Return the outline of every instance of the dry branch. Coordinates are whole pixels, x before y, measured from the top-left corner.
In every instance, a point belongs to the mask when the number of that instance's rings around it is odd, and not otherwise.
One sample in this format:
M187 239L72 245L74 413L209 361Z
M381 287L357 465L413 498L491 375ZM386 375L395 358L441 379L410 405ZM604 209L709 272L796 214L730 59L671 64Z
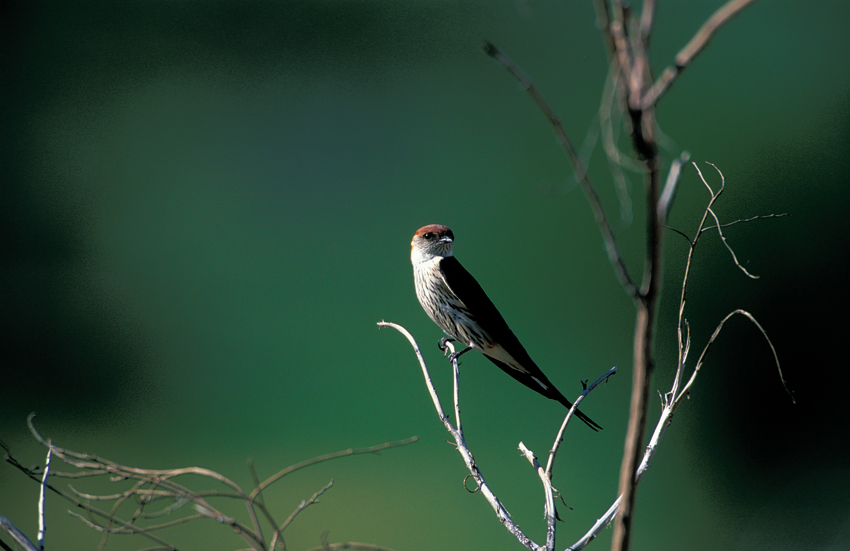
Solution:
M609 259L621 284L631 296L636 296L637 291L620 252L612 229L599 197L583 163L559 118L525 72L506 55L490 42L484 42L483 50L497 61L511 73L529 94L549 121L555 133L559 143L564 150L573 166L576 178L585 193L603 237Z
M672 421L673 415L689 394L712 345L728 320L735 315L742 315L755 324L765 338L772 352L781 382L791 396L784 379L776 350L766 332L751 313L741 309L736 309L725 316L718 324L703 349L686 383L682 386L684 371L690 347L690 337L687 320L684 315L687 298L687 291L694 260L694 253L701 237L706 229L705 223L710 215L716 221L713 208L723 189L724 177L717 168L708 163L716 169L722 180L721 188L716 192L708 185L699 169L694 165L702 182L710 192L710 197L697 228L693 239L688 238L690 245L685 266L679 309L678 337L679 355L676 373L671 389L662 396L662 411L639 465L634 474L635 484L639 483L643 475L649 468L664 433ZM622 502L622 493L581 539L567 549L571 551L582 549L600 533L616 516ZM774 215L752 217L748 221L774 217ZM737 266L737 260L732 250L732 256Z
M431 398L438 416L455 441L456 446L466 466L477 485L478 489L494 510L498 519L517 540L531 551L535 551L539 547L528 538L516 524L510 519L510 515L490 488L475 462L471 453L465 443L463 433L451 423L445 414L420 349L412 335L403 327L397 324L382 321L376 324L380 327L390 327L398 331L405 336L413 348L419 362ZM459 371L456 357L452 362L454 374L455 415L459 416L460 410L458 401ZM451 342L445 342L449 352L454 352L454 348ZM461 425L458 416L458 425Z
M730 0L720 8L706 21L692 38L675 57L674 64L666 68L642 99L642 108L647 109L656 104L679 76L691 63L698 54L707 46L709 42L720 29L744 9L758 0Z
M82 492L69 485L70 489L77 497L46 482L46 474L41 482L36 472L22 466L7 452L7 461L48 490L62 497L87 514L68 512L90 527L103 533L101 548L110 534L137 534L155 543L158 549L175 549L172 545L154 533L178 525L205 518L227 525L245 540L251 550L265 551L274 548L286 549L281 535L303 509L318 502L318 498L332 486L332 481L298 506L282 524L275 521L274 517L259 497L262 491L284 476L302 468L332 459L358 454L377 453L383 450L415 442L418 437L360 449L350 449L314 458L286 468L258 484L249 492L217 472L197 467L159 470L128 467L97 456L61 448L42 438L32 423L33 414L27 419L30 429L35 438L49 449L49 456L81 470L73 472L49 471L53 478L88 478L94 476L106 476L112 482L131 482L131 487L123 491L106 494ZM193 474L223 484L229 489L225 492L215 490L195 491L177 482L178 478ZM245 523L224 513L211 503L210 498L235 500L244 504L249 522ZM173 520L154 524L149 521L175 514L190 502L196 511ZM139 504L127 519L121 518L119 512L123 505L132 500ZM263 533L259 512L272 528L271 540L267 541ZM160 501L170 502L154 511L147 510L148 505ZM108 512L88 502L113 504Z
M405 336L413 348L420 365L431 398L438 416L455 441L455 445L472 477L477 482L477 488L490 504L499 520L516 539L529 550L534 551L542 548L534 542L510 519L510 515L485 480L465 442L464 434L461 428L459 400L459 371L456 356L451 361L453 368L453 395L457 426L453 426L445 414L425 361L417 342L405 328L395 323L382 321L376 324L380 327L391 327ZM553 549L555 533L554 519L556 518L551 484L552 466L555 455L563 437L563 432L578 406L587 394L617 371L615 366L582 392L566 415L551 452L546 470L534 458L532 462L544 482L545 502L545 509L547 517L547 549ZM533 458L533 454L520 442L520 448L527 457ZM454 345L448 340L445 345L450 353L454 352Z

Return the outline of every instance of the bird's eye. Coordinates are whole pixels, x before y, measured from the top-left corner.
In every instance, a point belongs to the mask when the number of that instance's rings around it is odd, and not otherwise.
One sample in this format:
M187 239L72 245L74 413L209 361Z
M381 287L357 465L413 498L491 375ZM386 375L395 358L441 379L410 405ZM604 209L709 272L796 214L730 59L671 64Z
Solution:
M434 235L432 232L428 232L423 235L424 239L429 240L433 239Z

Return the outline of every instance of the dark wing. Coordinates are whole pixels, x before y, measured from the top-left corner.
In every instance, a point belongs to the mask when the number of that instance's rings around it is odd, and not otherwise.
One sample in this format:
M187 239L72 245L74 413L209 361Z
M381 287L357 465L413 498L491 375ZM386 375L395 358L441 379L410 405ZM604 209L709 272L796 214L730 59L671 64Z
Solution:
M495 306L475 279L459 262L454 256L443 258L439 263L447 284L457 297L463 302L474 317L483 331L487 332L504 350L514 358L519 365L524 367L532 374L542 374L520 342L509 327ZM549 382L544 380L544 384Z
M511 330L495 306L472 275L453 256L443 258L440 262L440 268L447 284L451 290L466 306L482 330L488 333L525 371L519 370L485 354L488 359L506 373L522 384L546 397L557 401L569 409L573 404L564 397L535 364L520 342ZM592 429L597 430L602 428L578 409L574 414ZM541 383L545 388L541 388Z

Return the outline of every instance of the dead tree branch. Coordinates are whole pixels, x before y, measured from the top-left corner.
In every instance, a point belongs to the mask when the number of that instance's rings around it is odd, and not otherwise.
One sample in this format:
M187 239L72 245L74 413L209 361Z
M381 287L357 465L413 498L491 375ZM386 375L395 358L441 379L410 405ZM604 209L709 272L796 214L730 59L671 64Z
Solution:
M656 104L680 75L691 63L698 54L707 46L709 42L722 27L728 23L744 9L758 0L730 0L720 8L706 21L692 38L675 57L674 64L665 68L662 74L655 82L642 99L642 106L645 110Z
M766 332L751 313L741 309L736 309L725 316L718 324L702 351L686 383L682 386L684 371L690 347L690 336L687 320L684 315L687 298L687 291L694 260L695 251L703 232L716 227L705 227L710 215L716 222L717 218L712 209L724 188L725 180L721 172L712 165L721 177L721 187L717 192L713 191L695 164L702 184L709 190L710 197L697 228L693 239L687 238L690 244L683 276L683 282L679 305L678 328L678 363L675 377L671 389L661 396L662 411L639 465L635 472L635 484L639 483L645 473L649 468L663 436L675 412L689 393L707 357L709 351L727 321L735 315L742 315L755 324L766 340L772 353L781 382L793 400L793 396L785 382L776 350ZM622 503L623 495L621 494L585 535L567 550L574 551L582 549L600 533L616 516ZM752 217L746 221L775 217L774 215ZM737 260L733 252L732 256L737 266Z
M352 455L377 453L383 450L413 443L418 437L365 448L344 450L311 459L288 467L256 485L249 493L226 477L214 471L198 467L159 470L128 467L91 454L77 452L56 446L41 436L32 423L33 414L28 417L29 428L35 438L49 449L49 456L79 470L66 472L50 469L51 478L83 479L105 476L113 483L129 482L132 486L118 493L102 494L82 492L69 485L70 494L47 482L46 473L41 480L38 472L25 468L13 458L8 447L6 461L49 490L86 512L85 516L72 511L68 512L90 527L104 534L100 546L104 546L110 534L136 534L151 541L160 549L175 549L172 545L155 533L171 527L206 518L228 526L243 538L251 549L265 551L276 548L286 549L281 535L301 511L319 501L319 497L332 487L333 480L298 506L283 523L276 522L274 516L260 498L261 492L276 481L297 470L328 460ZM226 515L212 503L212 499L238 500L246 507L247 523ZM226 491L216 489L196 491L177 481L188 475L195 475L225 485ZM149 521L177 514L188 504L193 504L194 512L166 522L154 523ZM119 513L123 505L134 501L138 506L128 517ZM261 517L272 527L272 533L269 540L263 535ZM353 549L384 549L370 544L356 544L363 547L349 547ZM108 511L90 503L112 503ZM331 545L343 546L355 544L339 543Z
M478 489L490 504L499 520L512 535L524 546L531 551L536 551L542 548L526 536L518 526L511 520L510 515L485 480L466 444L461 425L459 399L459 371L456 357L452 360L453 372L453 392L455 413L457 426L452 425L445 413L433 383L421 350L412 335L403 327L395 323L380 321L377 326L393 328L405 336L413 348L423 373L426 385L439 418L453 438L456 446L471 476L476 482ZM544 484L545 508L547 523L547 545L545 549L554 549L555 526L554 521L556 517L551 482L554 457L563 439L563 433L578 406L587 394L617 371L615 366L587 388L576 400L566 416L550 453L549 462L545 470L521 441L519 447L536 468ZM453 344L449 340L446 344L450 353L454 352Z
M621 0L596 0L597 23L608 45L612 67L610 80L619 85L619 92L611 95L623 98L626 121L635 155L643 161L644 171L646 215L645 219L646 247L643 278L639 289L633 282L616 246L598 197L588 179L586 169L577 157L560 121L524 72L491 44L485 44L485 51L509 70L522 84L546 116L567 153L601 228L610 260L618 279L633 300L637 311L633 344L633 375L630 413L620 473L619 489L623 499L615 524L612 551L625 551L629 548L631 519L635 501L636 473L645 435L647 402L653 365L654 326L659 295L663 228L675 188L678 170L685 157L673 165L666 188L670 192L660 196L660 158L658 153L655 105L679 74L702 50L719 29L754 0L731 0L706 21L694 37L677 56L675 66L667 70L657 82L653 83L649 52L656 6L655 0L644 1L639 18L633 15L630 4Z
M575 175L589 202L604 240L609 259L621 284L631 296L636 296L637 291L620 252L612 229L600 199L574 146L558 116L532 82L529 76L523 70L491 43L485 42L482 47L485 52L497 61L511 73L532 98L549 121L553 128L559 143L563 148L574 168Z
M462 431L453 425L445 414L421 351L413 336L403 327L397 324L382 321L377 324L381 327L391 327L405 336L413 348L423 373L428 390L438 416L440 420L454 439L457 448L466 466L476 483L477 487L493 509L498 519L513 536L530 551L534 551L539 547L531 541L511 519L508 512L490 488L483 476L466 444ZM458 400L459 376L459 371L456 358L452 363L454 372L454 384L455 408L458 426L461 424L459 418L460 409ZM454 352L454 348L451 342L447 342L450 352Z

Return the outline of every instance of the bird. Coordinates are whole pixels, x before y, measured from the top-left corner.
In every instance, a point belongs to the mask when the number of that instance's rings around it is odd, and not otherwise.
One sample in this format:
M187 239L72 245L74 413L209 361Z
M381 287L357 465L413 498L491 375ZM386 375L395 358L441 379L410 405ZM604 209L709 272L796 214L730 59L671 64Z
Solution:
M465 345L464 349L449 356L453 360L471 350L478 350L503 371L527 387L571 409L572 403L563 396L536 365L481 286L453 255L454 236L452 230L443 225L431 224L416 230L411 243L411 260L413 267L416 295L425 312L448 336L440 341L440 348L444 350L446 341L456 341ZM574 414L594 431L603 428L577 409Z

